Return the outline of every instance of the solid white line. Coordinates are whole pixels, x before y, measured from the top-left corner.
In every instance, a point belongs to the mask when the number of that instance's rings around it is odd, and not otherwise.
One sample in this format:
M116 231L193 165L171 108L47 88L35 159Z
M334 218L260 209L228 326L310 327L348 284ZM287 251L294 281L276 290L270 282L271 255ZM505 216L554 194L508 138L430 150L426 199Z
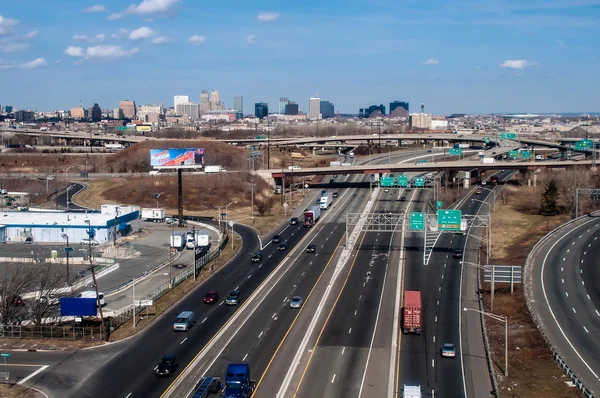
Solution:
M132 395L132 392L131 392L125 397L128 398Z
M23 384L43 371L49 367L49 365L44 365L39 369L37 370L31 374L19 381L17 384L21 385Z
M245 355L242 360L242 362L245 362L246 358L247 360L248 354L245 354Z
M345 349L345 347L343 347L341 354L342 355L344 355Z
M184 339L180 344L181 346L188 338L187 337L185 338Z

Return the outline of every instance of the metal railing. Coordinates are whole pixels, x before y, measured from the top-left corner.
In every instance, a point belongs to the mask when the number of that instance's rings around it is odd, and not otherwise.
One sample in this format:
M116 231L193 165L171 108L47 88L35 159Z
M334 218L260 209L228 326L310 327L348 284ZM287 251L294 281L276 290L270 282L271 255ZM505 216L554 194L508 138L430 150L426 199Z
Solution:
M552 355L557 364L570 379L576 388L582 392L588 398L595 398L594 393L585 386L583 382L569 367L566 362L562 357L558 348L554 347L544 332L543 324L538 319L532 304L534 300L531 296L531 289L528 283L523 283L526 302L528 309L535 324L539 332L548 345ZM534 254L539 248L543 244L553 236L557 232L577 222L589 217L591 215L587 215L571 220L563 224L551 231L535 244L528 256L526 260L524 269L525 277L525 281L527 281L533 259Z
M54 339L69 340L98 341L102 340L101 327L84 327L59 325L57 326L52 325L32 326L10 325L0 325L0 338L15 339L45 339L56 340Z

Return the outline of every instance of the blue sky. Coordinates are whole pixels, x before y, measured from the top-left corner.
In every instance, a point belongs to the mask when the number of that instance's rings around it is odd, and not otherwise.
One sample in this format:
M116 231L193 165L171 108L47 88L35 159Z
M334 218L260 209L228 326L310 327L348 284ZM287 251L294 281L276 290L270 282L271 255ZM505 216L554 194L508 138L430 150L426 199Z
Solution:
M300 104L301 110L308 111L308 98L318 90L322 99L332 101L340 112L356 113L360 107L398 100L411 102L411 111L425 103L426 111L437 114L498 112L583 112L600 110L600 0L426 0L354 0L304 1L236 0L213 2L193 0L137 0L133 2L117 0L30 0L26 3L4 1L0 10L0 103L41 110L68 109L82 103L85 108L97 102L104 108L116 108L120 99L134 99L137 104L162 102L171 107L174 95L189 95L197 103L202 89L218 89L222 100L230 107L235 93L243 94L245 113L252 112L254 102L267 101L271 110L276 110L281 95Z

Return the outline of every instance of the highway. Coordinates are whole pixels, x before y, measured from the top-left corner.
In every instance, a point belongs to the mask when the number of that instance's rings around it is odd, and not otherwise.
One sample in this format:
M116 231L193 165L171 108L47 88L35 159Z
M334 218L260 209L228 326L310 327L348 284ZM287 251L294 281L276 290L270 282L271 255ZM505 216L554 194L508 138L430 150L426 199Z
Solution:
M455 249L463 249L465 258L472 257L472 252L477 250L477 239L470 239L470 247L466 248L467 236L463 234L441 233L434 247L428 265L424 265L422 256L423 238L421 234L412 234L406 239L407 257L404 275L404 290L420 290L422 299L423 330L420 335L401 335L400 352L399 389L406 385L419 385L426 396L457 397L465 397L465 383L460 355L461 345L460 327L461 307L461 289L462 269L461 260L452 257ZM490 208L478 201L470 201L470 195L456 208L462 210L463 215L476 214L482 205L486 211ZM445 343L455 344L456 358L441 358L440 348ZM481 195L476 196L477 200L485 200L490 191L484 189ZM500 180L506 179L510 172L506 171L498 174ZM486 383L486 380L476 380L475 383Z
M81 183L71 183L70 186L71 188L67 191L66 189L62 192L57 195L54 199L55 204L59 207L65 209L67 208L67 196L68 194L68 199L72 201L72 197L77 193L84 190L87 187ZM77 205L71 202L68 206L69 210L87 210L86 208Z
M530 268L526 274L528 300L532 305L543 331L565 360L567 364L584 383L586 387L596 393L600 393L600 347L597 342L600 335L600 268L597 263L600 256L600 219L595 212L595 216L587 216L562 228L551 235L530 254Z

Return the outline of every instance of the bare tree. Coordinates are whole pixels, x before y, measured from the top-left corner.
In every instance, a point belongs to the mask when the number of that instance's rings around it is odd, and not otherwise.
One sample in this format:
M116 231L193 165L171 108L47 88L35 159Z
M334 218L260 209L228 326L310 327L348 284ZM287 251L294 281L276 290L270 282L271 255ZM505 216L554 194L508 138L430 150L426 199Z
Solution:
M276 202L276 198L272 195L264 194L259 194L254 197L254 203L260 216L265 216L266 214L270 214L273 207Z
M64 287L67 283L67 277L64 271L59 266L52 264L35 265L36 271L32 272L33 280L33 290L39 291L39 294L29 307L34 323L38 325L42 325L42 321L47 315L52 307L58 304L58 299L57 294L60 288Z
M28 268L21 265L23 264L8 264L3 266L0 278L0 319L3 324L9 324L17 320L23 312L23 302L22 295L30 291L33 285L32 280L32 275Z
M560 189L564 197L566 210L571 215L575 214L576 198L577 189L587 186L590 179L590 174L588 170L581 168L570 168L561 173L559 180Z

